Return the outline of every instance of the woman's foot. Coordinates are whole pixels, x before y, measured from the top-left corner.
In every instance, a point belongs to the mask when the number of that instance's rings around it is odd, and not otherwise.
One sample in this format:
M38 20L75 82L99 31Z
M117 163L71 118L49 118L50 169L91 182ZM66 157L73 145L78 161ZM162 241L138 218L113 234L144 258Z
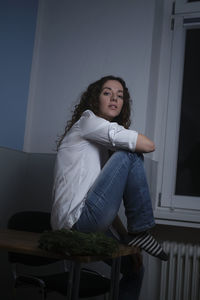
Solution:
M135 246L140 248L147 252L147 253L160 259L166 261L168 260L168 256L163 250L161 246L152 235L147 232L143 232L141 233L130 235L132 234L128 235L128 240L127 244L130 246Z

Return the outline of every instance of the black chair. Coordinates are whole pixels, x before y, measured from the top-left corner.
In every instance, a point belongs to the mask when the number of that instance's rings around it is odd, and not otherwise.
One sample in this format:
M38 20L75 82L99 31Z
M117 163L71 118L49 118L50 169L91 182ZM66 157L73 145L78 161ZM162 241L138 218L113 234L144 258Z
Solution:
M43 299L47 299L47 293L51 291L57 292L65 296L67 295L67 284L69 277L69 271L64 271L61 273L52 274L43 276L41 275L32 275L31 273L25 274L19 272L17 266L21 264L24 265L37 267L51 264L57 262L57 260L53 259L46 258L9 252L8 255L9 262L12 264L12 268L14 281L14 289L20 287L29 286L33 286L39 288ZM9 219L8 224L8 229L28 231L29 232L36 232L40 233L46 230L51 230L50 221L50 214L46 212L34 211L23 211L15 214ZM105 294L109 292L110 286L110 280L107 278L94 271L86 269L82 269L81 272L80 277L79 298L84 298L93 297Z

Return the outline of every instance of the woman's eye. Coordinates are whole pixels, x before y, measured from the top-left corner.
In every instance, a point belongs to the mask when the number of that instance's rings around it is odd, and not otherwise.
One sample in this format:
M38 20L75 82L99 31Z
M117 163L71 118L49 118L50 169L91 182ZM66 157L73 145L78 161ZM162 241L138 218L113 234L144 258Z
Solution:
M121 99L123 99L123 95L119 95L117 96Z
M104 92L103 95L107 96L111 93L108 92Z

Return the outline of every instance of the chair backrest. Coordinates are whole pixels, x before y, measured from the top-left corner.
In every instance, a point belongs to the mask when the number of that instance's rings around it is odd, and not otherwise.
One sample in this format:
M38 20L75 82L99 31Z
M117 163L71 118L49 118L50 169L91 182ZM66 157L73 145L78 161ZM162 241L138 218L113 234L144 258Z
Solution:
M47 230L51 230L50 219L50 213L46 212L36 211L21 211L23 212L18 212L11 216L8 222L8 229L19 230L31 232L35 232L39 233L44 231ZM8 258L11 263L21 263L27 265L36 266L49 264L54 262L57 260L46 258L33 256L31 255L19 254L11 252L8 253Z
M41 232L45 230L49 230L51 229L50 220L50 213L46 212L36 211L23 211L15 213L13 216L11 216L8 222L8 227L9 229L22 230L30 232Z

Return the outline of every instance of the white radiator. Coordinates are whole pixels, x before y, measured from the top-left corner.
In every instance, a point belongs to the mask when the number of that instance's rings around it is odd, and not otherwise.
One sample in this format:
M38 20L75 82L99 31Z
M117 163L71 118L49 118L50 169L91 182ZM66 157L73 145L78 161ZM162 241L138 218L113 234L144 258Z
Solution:
M160 300L200 300L200 245L183 244L179 244L174 242L164 242L163 244L164 250L170 255L169 262L161 262L161 281L160 296Z

